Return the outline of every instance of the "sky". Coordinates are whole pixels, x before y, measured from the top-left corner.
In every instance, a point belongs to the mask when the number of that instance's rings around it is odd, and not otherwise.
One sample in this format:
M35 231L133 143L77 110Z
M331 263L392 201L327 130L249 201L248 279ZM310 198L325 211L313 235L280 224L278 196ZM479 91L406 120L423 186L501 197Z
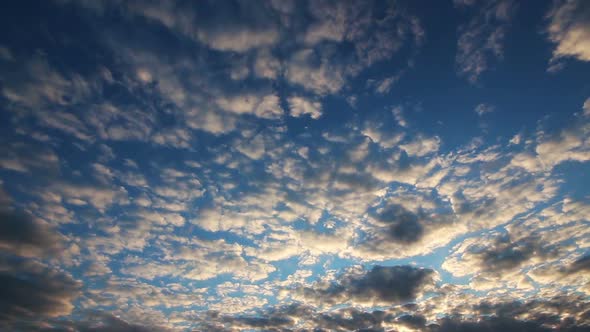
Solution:
M0 14L0 331L162 332L167 331L464 331L590 331L590 0L323 1L285 0L156 1L144 0L25 0L4 2Z

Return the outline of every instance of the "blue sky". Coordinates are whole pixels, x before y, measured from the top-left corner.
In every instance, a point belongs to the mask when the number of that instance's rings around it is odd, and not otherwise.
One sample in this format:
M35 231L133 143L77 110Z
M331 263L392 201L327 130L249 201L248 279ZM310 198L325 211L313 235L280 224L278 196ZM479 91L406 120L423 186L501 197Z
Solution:
M0 15L0 309L0 327L14 331L473 331L578 331L590 328L590 251L590 79L590 5L585 1L482 1L122 1L53 0L8 2Z

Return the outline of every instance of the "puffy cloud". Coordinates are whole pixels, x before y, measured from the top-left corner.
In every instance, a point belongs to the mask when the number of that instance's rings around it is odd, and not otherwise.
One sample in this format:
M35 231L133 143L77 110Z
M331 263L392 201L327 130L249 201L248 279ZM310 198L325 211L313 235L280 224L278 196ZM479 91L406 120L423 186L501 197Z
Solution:
M418 241L422 237L424 230L419 220L419 216L409 211L400 205L393 204L386 207L380 211L376 217L376 219L385 224L389 224L389 234L393 240L406 243L410 243Z
M247 95L230 97L221 97L216 100L218 106L227 111L239 114L252 114L262 118L273 119L280 118L283 112L279 104L279 99L276 95L259 96L252 94Z
M88 96L95 87L92 83L88 81L78 74L72 73L66 76L54 68L48 61L46 57L40 56L36 56L9 68L11 69L3 71L2 77L8 84L2 87L1 94L11 103L31 109L41 109L45 110L49 105L56 105L65 106L75 104ZM61 123L58 121L53 122L48 114L46 120L48 125L53 126L60 126L65 129L75 132L78 128L71 127L71 123ZM77 121L73 115L62 115L73 122ZM79 136L84 133L78 132Z
M79 293L80 284L67 274L44 266L29 260L24 261L2 257L1 261L0 284L0 304L3 309L0 315L0 324L31 320L37 320L50 317L55 317L70 314L74 306L73 302Z
M349 271L339 276L336 282L319 282L310 287L301 287L296 289L295 293L308 301L312 301L321 305L335 305L349 302L372 305L383 304L393 304L411 301L421 296L423 292L433 288L437 278L434 270L405 266L382 266L376 265L369 271Z
M575 118L575 124L564 130L545 131L540 123L534 136L527 137L527 127L509 145L501 136L491 147L479 138L459 147L447 140L428 110L409 113L358 89L386 94L400 77L408 74L424 36L421 23L403 2L313 1L298 7L290 1L207 3L133 1L135 2L58 1L44 6L71 6L54 17L77 16L75 25L88 21L89 30L74 35L45 23L60 49L48 47L35 56L21 57L27 50L0 46L1 92L11 127L0 150L3 181L0 200L32 212L38 219L16 217L0 224L0 250L33 264L47 263L52 268L16 268L12 261L1 272L15 289L40 289L35 280L58 279L37 302L59 297L52 313L21 300L10 313L23 324L6 330L159 330L160 325L181 330L237 330L354 331L527 328L567 328L583 323L587 300L573 297L548 303L548 297L558 294L588 294L588 205L563 196L562 162L588 160L588 100ZM503 40L514 11L511 1L456 1L457 6L472 6L477 15L460 29L458 71L474 81L503 53ZM67 273L55 271L69 271L85 280L75 315L44 321L45 317L72 312ZM434 266L450 250L444 267L460 284L439 284L435 270L410 266L382 266L413 261ZM330 269L349 264L380 264L371 269L352 269L339 275ZM86 55L89 49L97 53L89 62L71 62L63 54ZM109 314L85 317L82 309L113 309ZM348 97L355 109L332 113ZM282 300L303 302L270 310L270 305ZM313 275L328 270L326 278L308 285ZM498 304L501 297L521 300L522 304ZM104 17L79 12L78 6L87 6ZM421 133L421 124L431 121L434 126ZM490 105L480 104L475 111L484 114ZM106 19L109 29L93 29ZM502 227L509 236L495 236Z
M230 315L216 312L211 312L201 318L197 330L230 331L245 331L254 328L272 331L279 330L302 331L388 331L392 330L407 331L524 331L579 331L587 329L588 320L585 314L588 309L588 303L575 296L564 296L541 300L520 301L507 299L500 301L483 301L479 298L464 297L450 303L447 308L444 303L438 303L436 297L425 306L414 304L398 305L380 310L367 311L352 307L340 308L324 311L302 304L292 304L269 308L253 314Z
M60 168L60 159L53 149L35 144L29 144L20 142L15 144L8 144L0 148L3 157L0 158L0 168L22 173L37 173L42 172L48 176L51 176L57 173Z
M553 52L552 62L558 61L561 57L572 57L584 61L590 61L590 18L590 6L586 1L580 0L567 0L565 1L555 1L553 7L547 15L549 22L547 29L549 38L556 46Z
M64 320L54 321L47 323L39 324L43 326L37 326L38 329L44 331L56 331L73 330L83 332L126 332L130 331L141 332L161 332L171 331L173 330L144 322L130 322L120 318L113 313L97 311L98 312L88 312L83 315L77 320Z
M420 195L409 195L405 198L419 200L423 206L413 206L405 202L393 200L380 206L371 213L370 223L364 227L365 235L353 251L353 255L365 259L384 259L396 257L398 258L429 253L434 249L445 245L458 235L465 231L465 226L457 223L457 217L450 213L433 212L447 209L443 206L427 206L431 203L427 198Z
M504 234L493 234L470 238L465 240L454 248L454 252L443 262L443 268L457 276L474 276L473 280L476 284L481 281L493 279L496 287L508 287L501 281L507 281L511 287L519 287L519 283L526 279L524 269L545 262L555 260L559 252L556 246L549 244L542 244L542 238L538 235L531 235L527 237L515 238L508 233Z
M61 237L45 223L35 219L28 215L24 214L20 214L15 211L4 209L0 209L0 250L8 252L19 256L32 257L40 257L55 254L62 249Z
M257 53L254 65L254 73L259 77L270 79L276 79L280 72L281 68L281 64L279 60L273 55L269 49L262 49Z
M298 96L293 96L288 99L289 104L290 108L290 115L294 117L300 117L304 115L309 114L312 119L318 119L322 114L322 107L320 101L314 101Z
M311 91L321 95L337 93L345 83L345 69L340 64L330 61L312 49L303 49L293 54L286 64L285 71L285 77L290 83L301 86Z

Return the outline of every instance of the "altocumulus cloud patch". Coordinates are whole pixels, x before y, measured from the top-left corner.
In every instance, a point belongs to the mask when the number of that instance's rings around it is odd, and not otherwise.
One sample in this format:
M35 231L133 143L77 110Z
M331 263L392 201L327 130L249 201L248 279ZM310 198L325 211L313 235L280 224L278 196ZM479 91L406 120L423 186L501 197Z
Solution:
M118 0L105 2L56 0L7 3L0 17L0 330L21 331L582 331L589 330L590 117L588 3L580 0L517 2L512 0L415 2L409 1L174 1Z

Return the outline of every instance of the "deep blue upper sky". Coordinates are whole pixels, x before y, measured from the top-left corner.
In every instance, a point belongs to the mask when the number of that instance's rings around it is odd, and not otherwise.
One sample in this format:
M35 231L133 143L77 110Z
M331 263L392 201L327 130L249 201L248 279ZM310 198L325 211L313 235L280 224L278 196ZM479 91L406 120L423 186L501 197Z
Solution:
M465 331L518 331L581 330L590 328L590 251L590 3L584 0L552 1L475 0L435 1L195 1L53 0L6 2L0 18L0 329L23 331Z

